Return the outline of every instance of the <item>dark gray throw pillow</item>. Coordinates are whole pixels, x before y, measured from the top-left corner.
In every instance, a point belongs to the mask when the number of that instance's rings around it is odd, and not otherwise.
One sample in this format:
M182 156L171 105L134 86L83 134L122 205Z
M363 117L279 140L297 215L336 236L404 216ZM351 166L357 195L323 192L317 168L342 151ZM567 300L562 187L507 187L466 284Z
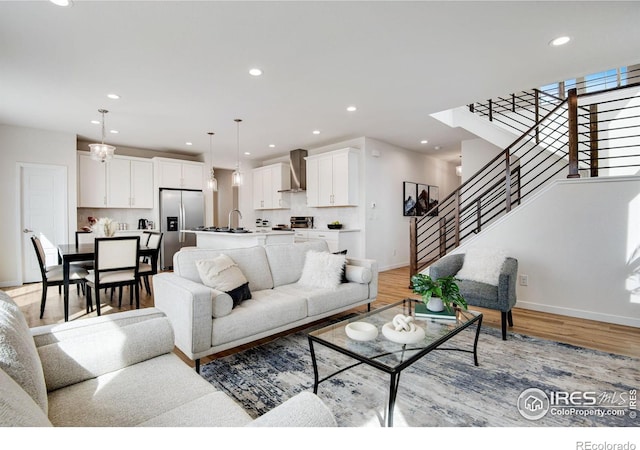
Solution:
M348 279L346 277L346 261L342 268L341 277L341 283L348 283ZM332 253L335 254L337 255L340 254L346 255L347 254L347 250L346 249L341 251L335 252Z
M230 295L233 301L233 308L237 307L242 301L247 300L252 298L252 296L249 287L249 283L247 282L229 291L226 291L227 294Z

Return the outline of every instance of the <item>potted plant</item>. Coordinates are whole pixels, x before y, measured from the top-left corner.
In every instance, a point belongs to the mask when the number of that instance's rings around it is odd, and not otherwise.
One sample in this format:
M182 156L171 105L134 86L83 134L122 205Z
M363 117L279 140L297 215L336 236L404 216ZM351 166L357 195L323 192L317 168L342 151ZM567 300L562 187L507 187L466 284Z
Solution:
M458 279L453 276L444 277L433 280L429 275L423 274L416 274L411 279L413 292L421 295L423 301L429 310L434 311L441 311L446 308L450 313L455 307L467 309L467 303L460 293L457 283Z

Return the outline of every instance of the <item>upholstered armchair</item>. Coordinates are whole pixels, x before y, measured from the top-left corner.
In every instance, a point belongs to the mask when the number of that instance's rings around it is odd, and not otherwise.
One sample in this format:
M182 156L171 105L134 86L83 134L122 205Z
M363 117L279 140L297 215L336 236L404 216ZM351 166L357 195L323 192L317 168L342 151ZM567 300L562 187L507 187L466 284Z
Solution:
M484 268L486 266L473 249L469 249L470 258L479 258L474 261L468 261L464 270L466 254L453 254L445 256L430 266L429 271L430 276L435 279L448 276L454 276L460 280L458 283L461 293L469 305L501 311L501 317L502 339L506 340L507 323L513 327L512 309L516 303L516 285L518 265L517 259L505 256L501 257L502 264L498 263L494 281L489 283L485 273L474 274L474 267Z

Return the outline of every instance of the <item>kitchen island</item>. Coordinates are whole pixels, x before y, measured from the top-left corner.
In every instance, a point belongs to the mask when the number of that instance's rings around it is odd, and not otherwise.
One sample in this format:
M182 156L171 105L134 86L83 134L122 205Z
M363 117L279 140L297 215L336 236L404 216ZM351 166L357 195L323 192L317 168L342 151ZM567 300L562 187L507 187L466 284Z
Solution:
M192 230L180 230L186 233L194 233L196 236L196 246L199 248L221 249L242 248L284 243L294 243L294 231L249 231L239 232Z

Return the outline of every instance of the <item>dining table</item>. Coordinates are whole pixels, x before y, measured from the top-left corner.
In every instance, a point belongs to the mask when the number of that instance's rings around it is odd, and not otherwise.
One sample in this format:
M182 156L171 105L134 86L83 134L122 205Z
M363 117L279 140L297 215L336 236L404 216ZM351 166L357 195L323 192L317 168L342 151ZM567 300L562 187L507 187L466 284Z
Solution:
M63 265L63 283L64 305L64 319L67 323L69 316L69 293L70 265L75 262L92 261L95 255L95 247L93 243L85 244L62 244L58 245L58 257L59 263ZM152 267L157 268L158 253L155 248L150 248L144 245L140 245L139 250L139 255L151 258Z

